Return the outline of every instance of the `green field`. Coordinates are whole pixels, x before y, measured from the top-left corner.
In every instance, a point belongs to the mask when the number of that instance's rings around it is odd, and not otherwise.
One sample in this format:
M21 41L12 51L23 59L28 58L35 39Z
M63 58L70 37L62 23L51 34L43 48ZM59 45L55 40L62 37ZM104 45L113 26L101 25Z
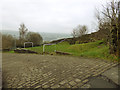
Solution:
M108 46L104 44L104 42L100 40L100 41L88 43L83 44L79 44L71 45L67 42L63 42L56 45L46 46L45 47L45 52L54 53L55 50L63 52L71 53L74 57L75 56L87 57L92 58L97 58L109 60L117 60L117 59L114 55L110 55L109 52L109 48ZM43 46L39 47L41 46L38 47L26 48L27 49L35 51L39 53L42 53L43 51Z

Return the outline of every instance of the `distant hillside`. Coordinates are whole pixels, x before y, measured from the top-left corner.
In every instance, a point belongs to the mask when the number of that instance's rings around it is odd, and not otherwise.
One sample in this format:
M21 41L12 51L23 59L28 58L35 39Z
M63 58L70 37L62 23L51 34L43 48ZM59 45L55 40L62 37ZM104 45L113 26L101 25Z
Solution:
M44 41L51 41L60 39L64 38L68 38L73 37L69 34L59 33L50 33L40 32L41 36L43 37Z
M43 38L44 41L50 41L64 38L68 38L73 37L69 34L59 33L49 33L43 32L39 32L37 33L41 33L40 34ZM16 36L18 39L19 35L19 32L18 31L6 30L2 30L2 33L5 34L11 34L12 36Z
M94 42L98 40L107 40L109 35L109 30L99 30L99 31L89 34L84 35L78 38L71 38L73 37L69 38L66 38L65 41L69 42L71 44L76 44L74 43L79 44L91 42ZM63 40L64 40L64 38L62 39L54 40L50 43L57 43Z

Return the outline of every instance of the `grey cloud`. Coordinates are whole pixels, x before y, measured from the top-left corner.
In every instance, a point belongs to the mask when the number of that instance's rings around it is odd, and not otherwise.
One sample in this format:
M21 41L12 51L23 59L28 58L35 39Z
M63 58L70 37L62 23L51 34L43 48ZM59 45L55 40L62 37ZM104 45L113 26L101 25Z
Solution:
M13 30L17 30L19 26L20 23L24 22L27 27L31 30L33 30L41 32L61 32L70 33L72 29L78 25L79 24L85 24L89 26L90 29L91 27L91 22L94 21L94 7L97 6L98 6L105 2L105 0L103 3L103 0L3 0L2 5L3 3L2 10L2 17L3 21L2 22L3 30L8 29Z

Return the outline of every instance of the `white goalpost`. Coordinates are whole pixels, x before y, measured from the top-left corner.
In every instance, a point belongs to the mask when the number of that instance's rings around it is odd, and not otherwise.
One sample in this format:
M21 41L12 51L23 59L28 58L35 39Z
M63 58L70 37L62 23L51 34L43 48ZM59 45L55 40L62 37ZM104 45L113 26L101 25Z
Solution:
M33 48L33 42L24 42L24 49L26 44L31 43Z

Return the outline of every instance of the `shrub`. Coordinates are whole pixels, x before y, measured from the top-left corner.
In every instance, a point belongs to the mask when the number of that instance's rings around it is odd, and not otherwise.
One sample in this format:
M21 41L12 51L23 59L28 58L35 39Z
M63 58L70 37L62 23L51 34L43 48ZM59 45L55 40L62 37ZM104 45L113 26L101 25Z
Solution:
M15 39L11 36L13 35L2 35L2 47L3 51L5 49L12 49L13 48L15 44Z
M22 47L20 48L24 47L24 42L26 42L26 40L24 39L16 39L16 46L18 47Z
M39 33L31 32L29 32L26 36L26 40L29 42L33 42L34 46L38 46L43 43L43 39Z

